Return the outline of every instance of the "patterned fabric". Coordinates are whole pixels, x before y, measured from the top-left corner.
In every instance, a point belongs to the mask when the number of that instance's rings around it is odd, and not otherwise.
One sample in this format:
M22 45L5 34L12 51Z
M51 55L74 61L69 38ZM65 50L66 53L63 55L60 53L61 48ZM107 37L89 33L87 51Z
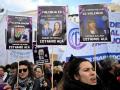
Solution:
M40 83L40 87L42 87L44 85L44 81L45 81L44 77L40 77L42 78L39 78Z
M24 80L19 79L18 83L19 81L19 86L20 90L32 90L33 88L33 83L34 85L33 81L34 83L33 79L29 78L28 78ZM15 84L14 89L15 90L15 86L16 86Z

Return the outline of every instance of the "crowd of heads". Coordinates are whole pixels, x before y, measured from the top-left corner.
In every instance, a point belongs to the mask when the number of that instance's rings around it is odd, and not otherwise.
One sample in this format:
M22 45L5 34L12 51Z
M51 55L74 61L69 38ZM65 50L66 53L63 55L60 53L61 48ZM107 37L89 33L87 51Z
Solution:
M53 62L53 68L51 68L51 64L50 63L46 63L43 65L36 65L32 63L27 60L20 61L19 63L17 62L15 62L10 65L6 65L5 67L1 65L0 68L0 82L8 83L12 88L13 90L18 88L22 90L26 88L26 90L40 90L38 89L45 90L50 90L52 87L53 84L53 90L66 90L70 89L71 90L75 88L78 90L80 90L82 86L82 85L91 88L93 88L94 85L94 89L91 89L89 90L98 90L96 89L95 88L99 88L98 87L102 90L105 90L100 87L104 86L104 87L106 86L107 87L111 89L104 89L107 90L113 90L113 88L115 88L115 90L119 90L114 87L116 87L119 88L120 80L120 66L119 61L113 58L109 57L108 57L103 60L97 61L95 65L95 62L92 62L84 58L79 57L71 56L68 62L64 62L56 61ZM53 80L52 77L52 73L53 75ZM100 84L103 86L99 86ZM116 84L114 84L111 83L115 83ZM3 78L4 76L4 80ZM86 88L85 90L87 90Z
M42 88L42 90L50 90L51 88L51 73L50 68L49 70L47 66L48 66L50 65L45 65L39 66L41 65L36 65L32 63L27 60L22 60L24 61L16 62L15 62L9 65L3 66L1 64L0 69L0 82L3 83L8 83L12 88L12 90L20 89L21 90L40 90L38 89ZM48 76L47 73L50 73L49 77L45 77ZM38 84L41 83L41 86ZM45 87L44 85L45 82ZM47 68L47 72L46 70ZM42 80L44 81L41 81Z

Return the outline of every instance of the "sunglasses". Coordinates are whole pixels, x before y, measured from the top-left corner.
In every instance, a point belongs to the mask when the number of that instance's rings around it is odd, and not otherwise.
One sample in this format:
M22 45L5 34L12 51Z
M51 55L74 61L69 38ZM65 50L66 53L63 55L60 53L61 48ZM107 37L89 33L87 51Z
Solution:
M27 72L28 69L26 68L22 69L19 69L19 73L22 73L22 71L25 72Z

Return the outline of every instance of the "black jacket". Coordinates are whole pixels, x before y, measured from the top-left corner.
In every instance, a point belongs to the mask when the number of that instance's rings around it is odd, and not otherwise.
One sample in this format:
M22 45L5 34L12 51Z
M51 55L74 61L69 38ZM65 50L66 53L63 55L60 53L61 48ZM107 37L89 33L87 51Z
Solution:
M64 90L109 90L109 89L99 84L97 85L91 85L85 84L79 81L73 80L68 80L70 81L65 81L63 86Z
M43 79L35 79L34 82L33 90L50 90L51 88L50 81L46 79L42 78ZM45 81L47 82L47 86L45 88L44 84L44 80Z
M120 90L120 82L118 81L116 76L107 71L104 71L104 72L101 78L104 83L108 86L109 86L110 90Z

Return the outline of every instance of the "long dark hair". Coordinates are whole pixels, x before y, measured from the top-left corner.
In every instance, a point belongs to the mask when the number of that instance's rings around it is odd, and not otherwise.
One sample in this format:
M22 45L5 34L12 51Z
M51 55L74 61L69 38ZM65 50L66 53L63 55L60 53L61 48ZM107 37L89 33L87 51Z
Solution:
M55 26L56 23L59 25L59 31L60 29L60 22L56 22L54 24L54 31L56 31Z
M80 67L79 69L79 67L80 63L85 61L89 61L88 62L90 61L84 58L78 57L80 58L73 56L71 56L68 63L66 68L64 72L65 78L67 77L70 81L71 78L71 80L75 80L74 77L74 75L78 75Z

